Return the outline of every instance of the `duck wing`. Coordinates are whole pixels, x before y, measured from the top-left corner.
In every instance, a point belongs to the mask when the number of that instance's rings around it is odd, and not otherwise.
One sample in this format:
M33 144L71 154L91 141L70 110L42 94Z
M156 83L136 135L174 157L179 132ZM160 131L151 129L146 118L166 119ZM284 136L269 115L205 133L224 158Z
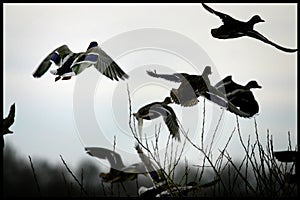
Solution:
M187 77L187 74L183 73L166 74L157 74L156 71L152 72L153 71L147 71L147 74L153 77L158 78L162 78L166 80L178 83L183 81L183 79Z
M125 173L135 173L135 174L139 173L139 174L147 172L147 171L143 162L138 162L140 163L136 163L128 166L122 169L121 171Z
M158 106L151 108L154 111L158 113L163 117L164 121L167 126L169 131L173 138L178 139L176 140L180 141L179 129L179 125L178 124L176 115L172 108L170 106L164 105L166 106Z
M64 58L70 54L73 53L68 47L67 45L63 45L57 48L48 55L41 63L35 71L34 73L33 71L33 77L38 78L39 78L45 74L48 70L50 67L52 63L51 61L52 61L58 66L60 66Z
M283 47L271 41L258 32L254 30L251 30L244 32L245 35L262 41L275 47L280 50L281 50L285 52L292 53L297 51L297 49L292 49Z
M7 129L14 123L15 113L15 102L14 104L10 106L10 110L8 116L4 119L3 120L3 131L5 130L9 130ZM3 133L3 135L8 133L4 132Z
M215 88L219 90L223 90L223 87L225 90L225 87L231 83L232 81L233 83L232 76L230 75L226 77L214 85Z
M208 11L213 14L217 15L222 20L224 24L227 23L233 23L231 22L235 21L237 20L228 15L217 11L213 9L206 5L207 4L202 3L202 6Z
M214 103L215 103L218 105L219 105L229 111L241 117L243 117L248 118L254 116L250 114L242 111L239 109L233 104L230 101L226 100L226 96L224 99L224 95L215 89L210 89L208 92L204 93L204 95L203 96Z
M105 148L95 147L86 147L85 149L86 153L90 155L91 156L96 157L100 159L107 159L109 162L111 166L111 168L115 169L120 170L120 169L125 167L122 160L120 155L119 154L115 152Z
M256 101L254 96L252 92L251 91L247 91L239 94L226 96L231 103L237 107L239 107L240 110L249 114L253 116L254 115L259 112L259 106L257 101Z
M168 110L167 114L168 115L163 117L163 118L173 138L178 139L176 140L180 141L179 126L178 124L176 115L172 108L168 106L164 106L164 108Z
M91 52L98 56L98 59L95 65L94 64L95 67L98 71L112 80L119 80L118 78L122 79L123 80L129 78L129 77L120 67L112 58L108 55L98 46L91 48L87 51L87 53L91 53Z

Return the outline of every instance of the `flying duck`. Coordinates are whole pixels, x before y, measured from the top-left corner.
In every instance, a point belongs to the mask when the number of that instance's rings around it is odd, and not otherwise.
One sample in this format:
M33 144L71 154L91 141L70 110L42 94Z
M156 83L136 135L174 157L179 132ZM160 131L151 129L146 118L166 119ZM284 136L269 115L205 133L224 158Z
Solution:
M171 90L170 95L173 100L176 104L179 104L185 107L189 106L193 106L197 104L198 103L198 99L197 98L208 90L208 86L210 85L210 81L208 77L208 75L212 74L210 66L206 66L202 74L203 75L192 75L185 73L176 73L168 75L169 74L157 74L156 71L152 72L153 71L147 71L148 75L149 75L156 78L161 78L178 83L181 83L178 89L174 89L174 88Z
M3 134L2 141L2 149L4 146L4 135L7 134L11 134L14 132L8 129L13 125L13 124L15 120L14 121L15 115L15 103L10 106L10 110L8 116L4 119L3 120L3 125L2 130Z
M90 155L91 156L96 157L100 159L107 159L109 162L111 166L110 171L107 173L100 173L99 177L105 182L114 183L118 182L122 182L131 180L135 180L137 178L138 174L144 174L146 173L146 169L143 163L142 162L133 164L129 166L124 165L120 155L117 153L113 151L104 148L96 147L88 147L86 148L85 149L86 153Z
M190 106L194 106L199 102L197 98L200 96L202 96L215 103L221 106L229 111L242 117L247 117L245 118L251 117L251 115L240 110L229 101L226 98L226 96L210 84L210 81L208 77L211 73L211 66L206 66L202 74L203 75L190 75L186 73L175 73L170 75L164 74L157 74L155 70L155 72L147 71L148 75L157 78L162 78L170 81L177 82L181 83L178 89L172 89L170 93L171 97L175 103L185 107Z
M275 47L280 50L291 53L297 51L297 49L292 49L283 47L277 44L276 44L265 37L257 31L254 30L254 25L261 22L264 22L259 15L254 15L249 21L245 22L237 20L232 17L228 15L214 10L208 6L206 4L202 3L203 7L208 11L218 16L222 20L223 24L219 28L215 28L211 30L211 33L213 37L220 39L225 39L236 38L240 37L245 36L251 37L262 41Z
M163 173L163 169L159 169L151 160L148 156L145 155L139 145L136 144L135 148L136 148L138 154L148 171L152 171L152 173L149 173L153 184L153 186L148 188L144 186L139 187L138 193L140 197L174 197L183 196L187 195L188 192L206 187L210 187L214 185L221 180L217 179L208 183L203 184L201 185L194 182L189 182L186 186L182 186L173 182Z
M252 116L257 113L258 113L259 109L259 105L255 99L251 89L256 88L262 88L257 82L253 80L248 82L245 86L236 83L232 80L232 76L227 76L222 80L215 85L214 87L226 96L227 99L235 106L240 108L240 110L249 114Z
M143 120L151 120L159 117L162 116L164 121L167 126L172 137L180 141L179 126L177 120L176 114L173 110L168 104L173 103L172 99L170 97L166 97L163 102L154 102L146 105L140 108L137 112L132 114L136 117L138 121L138 125L140 137L141 137L142 133Z
M68 47L67 45L63 45L57 48L46 57L38 67L34 73L32 77L39 78L44 75L45 72L47 72L53 62L56 66L60 67L56 70L50 70L51 74L58 76L54 80L57 81L62 78L62 80L69 80L73 76L77 75L87 68L93 65L98 71L106 76L112 80L119 80L118 78L124 80L130 77L120 68L116 62L99 47L97 42L93 41L89 45L86 52L73 53Z

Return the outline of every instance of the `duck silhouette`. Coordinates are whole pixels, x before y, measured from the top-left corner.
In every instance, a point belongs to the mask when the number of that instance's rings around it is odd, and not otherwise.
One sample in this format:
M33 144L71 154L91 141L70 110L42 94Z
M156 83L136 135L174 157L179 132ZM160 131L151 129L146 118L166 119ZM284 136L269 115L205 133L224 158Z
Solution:
M137 143L135 147L136 149L138 154L148 171L152 171L152 173L149 173L153 184L153 186L151 187L140 186L138 190L138 193L140 197L179 197L184 196L188 194L188 192L195 190L198 190L205 187L210 187L214 185L221 180L217 179L208 183L202 184L201 185L196 183L197 182L191 182L184 186L177 184L172 181L163 173L163 169L159 169L151 160L149 157L144 154L142 150L138 144Z
M162 78L170 81L177 82L181 83L178 89L171 89L170 95L174 102L175 103L185 107L195 106L199 102L197 98L200 96L204 97L231 112L239 116L247 118L251 117L251 115L247 113L242 111L239 109L229 101L227 99L225 95L210 84L210 81L208 77L211 73L211 66L206 66L203 71L202 75L192 75L185 73L176 73L168 75L169 74L159 74L155 72L157 71L151 72L153 71L147 71L148 75L157 78Z
M219 28L215 28L211 30L211 33L213 37L220 39L225 39L236 38L244 36L246 36L254 38L271 45L282 51L290 53L296 52L298 50L296 49L292 49L283 47L271 41L254 29L254 25L261 22L265 22L264 21L259 15L254 15L251 19L246 22L241 21L237 20L230 16L226 14L217 11L202 3L203 7L208 11L213 14L217 15L222 20L223 24Z
M211 73L212 74L210 66L206 66L204 70L203 71L202 75L192 75L185 73L163 74L157 74L156 71L152 72L153 71L147 71L147 74L153 77L158 78L162 78L166 80L172 81L177 83L181 83L178 89L174 89L174 88L171 90L170 95L175 104L179 104L185 107L188 107L196 105L199 102L197 98L208 90L210 85L210 81L208 77Z
M85 149L86 153L90 155L91 156L96 157L100 159L107 159L109 162L111 166L110 171L107 173L100 173L99 177L100 176L104 182L114 183L118 182L122 182L126 181L135 180L139 174L145 174L147 172L145 167L143 163L141 162L137 163L127 166L124 165L120 155L119 154L115 152L105 148L95 147L86 147Z
M138 122L138 127L140 136L141 138L142 134L143 120L151 120L159 117L162 116L164 121L167 126L169 131L173 138L174 138L180 142L179 126L178 124L176 115L174 111L168 104L173 103L172 99L170 97L166 97L163 102L153 102L142 107L135 113L132 114L137 118Z
M67 45L63 45L57 48L48 55L41 63L38 67L33 74L33 77L39 78L45 74L53 63L59 67L57 70L50 70L51 74L56 75L55 81L61 80L69 80L73 76L75 76L79 74L87 68L91 67L92 65L101 73L112 80L119 80L119 78L123 80L129 78L129 77L119 66L116 62L99 47L97 42L93 41L90 44L86 52L73 53Z
M14 132L9 129L13 124L15 120L14 117L15 119L15 103L10 106L10 108L9 113L7 117L3 119L3 124L2 131L3 135L2 140L2 148L4 148L4 135L8 134L12 134Z
M257 82L253 80L248 82L245 86L238 84L232 80L232 76L231 75L226 77L222 80L217 83L214 87L226 96L226 97L234 106L239 107L240 110L252 116L259 112L259 106L257 101L256 101L251 89L258 88L262 88Z

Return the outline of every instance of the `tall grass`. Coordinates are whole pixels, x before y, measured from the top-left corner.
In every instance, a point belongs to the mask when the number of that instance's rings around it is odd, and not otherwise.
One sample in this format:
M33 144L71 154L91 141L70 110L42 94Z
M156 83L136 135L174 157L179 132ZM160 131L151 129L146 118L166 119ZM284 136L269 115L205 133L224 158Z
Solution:
M273 142L273 138L269 130L267 130L265 143L261 142L257 126L256 117L253 118L254 134L248 136L246 140L241 137L246 135L242 133L240 126L239 118L236 116L236 122L223 147L218 147L217 153L213 152L214 139L218 133L221 121L224 111L222 111L215 126L211 142L204 146L204 137L205 131L204 126L206 121L205 99L203 102L203 115L202 128L200 134L200 141L192 141L187 130L186 132L179 121L182 138L181 143L175 142L170 135L166 141L162 141L160 137L161 133L161 124L156 124L154 132L154 140L138 138L137 123L132 113L130 94L128 88L129 110L129 114L128 122L131 132L137 143L145 153L161 171L166 180L165 190L169 191L171 197L178 196L207 197L268 197L275 198L282 197L286 198L298 196L297 184L290 184L287 179L287 175L295 173L296 163L283 163L276 160L273 154L274 150ZM111 184L105 183L99 178L99 174L97 170L90 174L91 168L85 168L81 165L75 174L69 167L61 155L62 167L57 168L57 173L55 181L56 184L49 184L53 187L58 186L62 192L58 195L67 196L93 197L96 196L114 197L119 196L138 196L138 189L142 186L148 186L160 187L159 183L155 182L150 183L151 177L122 183L115 183ZM47 187L43 182L44 174L55 172L45 168L39 169L39 165L35 165L29 155L33 186L36 190L35 196L49 196L49 193L44 193ZM183 153L188 144L198 152L198 157L202 159L196 164L191 164ZM238 159L230 155L228 148L234 136L237 136L240 144L241 155ZM199 186L194 190L186 194L180 190L179 186L185 186L191 182L196 182ZM287 150L297 150L297 147L292 148L289 131L287 137L288 143ZM6 172L10 170L4 168L4 187L9 181ZM97 179L97 183L91 182L95 185L89 185L91 176ZM164 143L165 148L163 152L158 145ZM113 150L116 148L116 137L114 137ZM18 191L18 186L15 185L14 191ZM28 174L30 169L23 173ZM9 159L4 157L4 162ZM8 175L13 176L14 172ZM18 179L23 178L19 175ZM42 173L43 170L49 170Z

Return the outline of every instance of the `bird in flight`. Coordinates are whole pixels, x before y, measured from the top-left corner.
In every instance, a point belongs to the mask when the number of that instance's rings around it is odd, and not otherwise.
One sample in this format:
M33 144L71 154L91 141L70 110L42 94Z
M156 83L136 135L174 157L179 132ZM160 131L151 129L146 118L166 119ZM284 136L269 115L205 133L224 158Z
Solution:
M195 182L191 182L184 186L178 184L171 180L169 176L166 176L166 172L162 169L159 168L156 163L152 162L152 161L149 157L144 154L142 150L138 144L137 143L135 147L140 158L144 164L147 169L153 173L149 173L153 186L151 187L140 186L138 191L139 197L180 197L185 196L191 191L199 190L199 192L202 188L209 187L210 187L214 185L221 180L217 179L208 183L202 184L198 184Z
M67 45L63 45L57 48L53 51L45 58L34 72L32 77L39 78L45 74L53 63L60 68L54 70L50 70L51 74L56 75L55 81L61 80L69 80L72 76L76 76L87 68L93 66L101 73L112 80L119 80L119 78L123 80L129 78L129 77L119 66L116 62L99 47L97 42L93 41L90 44L86 52L82 52L76 53L72 52Z
M209 81L208 75L212 74L210 66L206 66L204 70L203 71L202 75L192 75L185 73L163 74L159 74L155 72L157 71L151 72L153 71L147 71L147 74L153 77L158 78L162 78L166 80L178 83L181 83L178 89L174 89L174 88L171 90L170 95L173 100L176 104L179 104L185 107L189 106L193 106L197 104L198 102L197 98L207 91L210 84L210 79Z
M151 120L159 117L162 116L164 121L168 128L172 137L180 141L179 126L178 124L176 115L174 111L168 104L173 103L172 99L170 97L166 97L163 102L153 102L142 107L135 113L132 114L136 117L138 121L138 125L140 137L142 136L142 132L143 120Z
M223 23L220 27L212 29L211 32L212 36L219 39L225 39L236 38L240 37L245 36L251 37L262 41L275 47L280 50L284 51L285 52L292 53L297 51L297 49L292 49L283 47L271 41L254 29L254 25L261 22L265 22L264 21L259 15L254 15L251 19L246 22L240 21L226 14L217 11L202 3L203 7L208 11L213 14L217 15L221 19Z
M11 134L14 132L8 129L13 125L13 124L15 120L14 121L15 115L15 103L10 106L10 110L8 116L4 119L3 120L3 125L2 130L3 134L2 141L2 149L4 146L4 135L7 134Z
M122 160L120 154L105 148L95 147L86 147L85 149L86 153L90 155L91 156L96 157L100 159L107 159L111 165L110 170L108 173L100 173L99 177L100 176L104 182L114 183L117 182L122 182L131 180L135 180L137 178L138 174L145 174L147 171L143 163L141 162L137 163L127 166L124 165Z
M226 77L213 86L219 91L225 95L228 101L230 101L233 105L237 107L242 111L252 116L259 112L259 106L257 101L256 101L251 89L258 88L262 88L257 82L253 80L248 82L245 86L236 83L232 80L232 76L231 75ZM208 98L210 97L209 95Z
M202 96L215 103L221 106L227 110L239 116L247 118L251 117L251 115L242 111L235 106L229 101L227 100L225 95L210 84L210 81L208 77L211 73L211 66L206 66L203 71L202 75L192 75L185 73L164 74L160 74L151 71L147 71L148 75L157 78L162 78L170 81L177 82L181 83L178 89L172 89L170 93L171 97L175 103L185 107L189 106L194 106L199 102L197 98L200 96Z

